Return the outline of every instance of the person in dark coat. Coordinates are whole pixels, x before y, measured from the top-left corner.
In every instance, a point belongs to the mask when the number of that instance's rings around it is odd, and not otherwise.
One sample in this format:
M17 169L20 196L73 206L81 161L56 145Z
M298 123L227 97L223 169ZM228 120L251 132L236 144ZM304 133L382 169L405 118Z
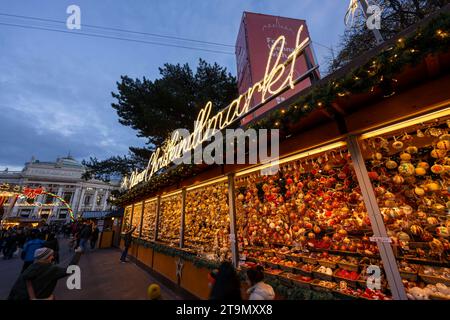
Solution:
M43 247L36 250L34 254L34 263L27 268L19 277L12 288L8 297L8 300L22 301L39 299L54 300L53 293L59 279L66 277L70 275L67 271L67 267L61 267L54 264L54 259L53 250L49 248ZM77 265L81 256L80 251L76 252L68 266L73 265Z
M80 232L80 248L84 251L82 252L87 252L88 248L88 242L91 236L92 232L92 227L89 223L85 223L83 227Z
M210 296L210 300L227 301L242 301L241 293L240 284L239 278L234 267L231 262L225 261L220 266L213 286L211 292Z
M99 230L97 226L95 226L92 232L91 239L90 238L90 243L91 249L94 249L96 245L99 235Z
M123 263L125 263L129 248L131 246L132 240L132 234L136 227L134 226L126 232L124 234L124 250L122 253L120 260Z
M57 239L54 233L50 233L47 240L44 244L43 246L52 249L54 252L54 258L56 263L58 264L59 262L59 244Z
M4 250L3 248L4 259L7 260L12 258L14 253L17 249L17 241L15 232L9 232L7 236L4 241Z

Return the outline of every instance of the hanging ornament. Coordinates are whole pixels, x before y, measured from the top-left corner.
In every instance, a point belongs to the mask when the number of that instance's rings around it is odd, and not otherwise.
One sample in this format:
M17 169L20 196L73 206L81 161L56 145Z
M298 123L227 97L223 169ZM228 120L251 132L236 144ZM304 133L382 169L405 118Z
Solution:
M392 147L396 150L400 150L402 149L404 145L403 142L399 141L398 142L395 136L394 138L394 142L392 143Z
M418 152L418 148L415 146L408 146L405 151L410 154L417 154Z
M386 168L390 169L394 169L398 167L396 166L398 166L396 162L392 160L387 160L385 164Z
M438 149L446 151L450 150L450 140L442 140L437 143L437 147Z
M408 162L403 162L405 163L401 163L398 168L398 172L403 176L410 176L414 174L415 173L415 169L413 165L412 164Z
M416 134L418 138L422 138L426 136L425 135L419 128L416 133Z

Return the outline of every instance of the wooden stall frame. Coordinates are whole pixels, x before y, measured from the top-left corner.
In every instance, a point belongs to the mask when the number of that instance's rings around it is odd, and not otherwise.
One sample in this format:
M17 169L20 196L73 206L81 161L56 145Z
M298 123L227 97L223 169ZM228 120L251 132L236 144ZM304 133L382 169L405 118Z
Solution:
M354 168L371 224L374 237L383 241L377 241L377 242L384 269L392 296L396 300L408 300L406 294L398 268L397 262L390 244L390 238L387 234L386 229L377 201L359 145L358 140L356 136L348 136L348 149L352 159Z
M143 200L142 203L141 216L139 228L139 240L142 236L142 232L143 222L144 212L145 204L145 200Z
M161 197L159 194L157 197L156 211L155 228L154 239L152 240L156 241L157 240L158 232L159 232L158 228L160 216L160 209Z
M184 239L185 223L186 195L186 188L183 188L181 192L182 196L181 212L180 227L180 248L183 248L184 246Z
M228 194L229 206L230 228L230 246L232 254L232 260L234 267L238 267L239 262L239 258L238 243L236 240L236 217L235 194L235 185L234 180L235 176L233 173L228 175Z

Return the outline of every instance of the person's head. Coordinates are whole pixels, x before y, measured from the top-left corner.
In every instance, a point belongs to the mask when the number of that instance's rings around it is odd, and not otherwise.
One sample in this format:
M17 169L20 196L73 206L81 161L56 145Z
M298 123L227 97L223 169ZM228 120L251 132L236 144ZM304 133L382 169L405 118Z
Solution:
M208 273L208 286L210 289L214 286L218 273L218 269L215 269Z
M161 296L160 288L158 284L150 284L147 290L148 298L151 300L156 300L160 298Z
M34 253L34 262L39 263L52 263L54 259L54 252L53 250L49 248L44 247L37 249Z
M248 270L247 271L248 284L251 286L253 286L258 283L264 280L264 269L263 267L258 265L258 266L252 268Z
M32 239L36 239L38 236L38 231L36 230L32 230L30 233L30 238Z
M225 261L220 265L215 282L211 291L211 300L241 300L240 282L235 269L231 262Z

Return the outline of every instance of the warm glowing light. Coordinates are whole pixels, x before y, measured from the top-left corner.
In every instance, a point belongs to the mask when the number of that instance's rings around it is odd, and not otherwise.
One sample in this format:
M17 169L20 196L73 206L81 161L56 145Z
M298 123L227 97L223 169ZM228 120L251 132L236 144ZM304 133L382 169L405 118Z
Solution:
M281 61L286 43L285 37L281 36L275 41L271 47L263 79L256 83L224 109L211 117L211 114L213 106L210 100L199 113L195 123L193 132L187 137L181 137L178 132L174 133L171 138L166 141L163 146L155 150L152 154L150 158L146 169L142 172L134 171L129 178L125 177L120 186L124 189L128 189L143 181L148 181L156 172L172 163L174 160L179 159L184 155L211 138L215 132L222 130L245 115L250 109L250 105L253 97L256 92L261 93L261 103L265 103L269 98L280 93L288 87L293 89L295 85L294 72L296 65L297 57L306 49L310 42L309 36L301 42L300 40L303 29L302 25L297 32L295 48L284 62ZM312 72L315 68L311 68L306 74Z
M445 108L445 109L433 112L423 116L421 116L408 120L389 126L384 127L380 129L365 133L361 135L361 139L367 139L373 137L379 136L384 134L398 130L418 124L433 120L440 117L446 117L450 116L450 107ZM447 100L446 104L450 103Z
M342 141L337 142L333 143L327 145L311 149L310 150L295 154L286 157L277 161L274 161L270 163L253 167L236 173L236 176L240 176L245 175L252 172L269 168L274 166L304 158L334 149L345 147L346 143Z

